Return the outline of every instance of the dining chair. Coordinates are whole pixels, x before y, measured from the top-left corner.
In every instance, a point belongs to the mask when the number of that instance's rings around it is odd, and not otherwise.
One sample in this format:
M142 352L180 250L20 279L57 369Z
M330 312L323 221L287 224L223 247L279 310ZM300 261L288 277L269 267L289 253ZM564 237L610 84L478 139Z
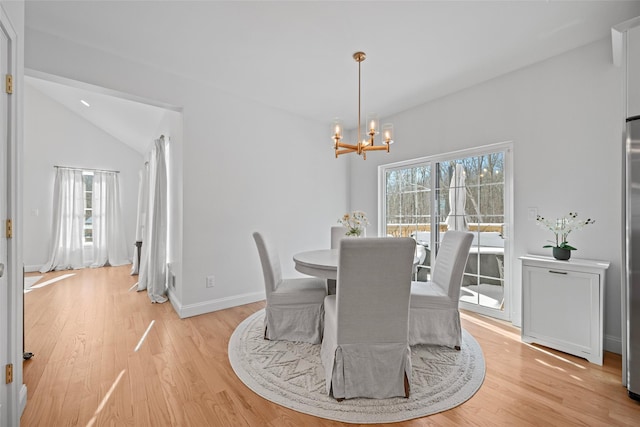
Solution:
M416 241L410 238L358 238L341 240L337 277L337 294L325 297L325 328L321 351L321 358L325 373L327 393L338 400L357 397L373 398L408 397L410 390L411 369L410 348L408 342L408 315L412 269Z
M324 280L320 278L309 277L305 278L291 278L283 279L280 261L277 250L273 245L268 244L262 234L254 231L253 236L257 247L263 271L266 295L265 321L264 338L271 340L299 341L315 344L319 344L322 340L324 321L324 298L327 294Z
M431 280L426 282L413 281L411 285L411 297L409 315L409 345L426 344L449 346L460 350L461 340L461 329L460 316L458 307L462 280L473 237L472 233L461 231L447 231L442 240L432 269Z
M341 226L332 226L331 229L331 244L330 248L333 249L338 249L339 247L340 240L346 236L346 232L348 231L347 227Z

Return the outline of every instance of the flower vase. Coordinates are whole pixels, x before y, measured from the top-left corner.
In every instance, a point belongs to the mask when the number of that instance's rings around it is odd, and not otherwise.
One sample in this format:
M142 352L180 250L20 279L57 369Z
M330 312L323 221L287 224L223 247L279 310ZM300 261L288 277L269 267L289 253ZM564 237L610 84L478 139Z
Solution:
M354 229L349 229L349 231L344 235L347 237L359 238L360 237L366 237L366 228L362 228L357 231Z
M552 249L553 257L558 260L569 260L571 255L571 251L568 249L557 247L553 247Z

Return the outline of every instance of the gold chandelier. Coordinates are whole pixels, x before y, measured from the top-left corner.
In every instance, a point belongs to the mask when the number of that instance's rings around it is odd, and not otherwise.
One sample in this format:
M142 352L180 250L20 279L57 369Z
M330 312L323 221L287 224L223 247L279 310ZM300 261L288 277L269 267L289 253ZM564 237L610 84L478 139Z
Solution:
M361 130L361 62L365 60L366 56L364 52L357 52L353 54L354 61L358 62L358 127L357 144L348 144L341 142L343 135L343 122L339 119L335 119L332 126L332 137L334 144L335 157L338 158L339 155L354 152L362 156L366 161L366 151L372 151L385 150L389 153L389 147L393 142L393 125L389 123L382 125L382 143L385 145L375 145L375 138L379 131L379 122L377 114L373 113L369 113L366 120L367 128L364 139L360 140Z

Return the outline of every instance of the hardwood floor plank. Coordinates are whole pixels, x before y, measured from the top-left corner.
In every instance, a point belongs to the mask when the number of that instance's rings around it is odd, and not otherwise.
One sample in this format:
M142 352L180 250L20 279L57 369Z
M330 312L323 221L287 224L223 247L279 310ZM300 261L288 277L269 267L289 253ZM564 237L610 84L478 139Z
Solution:
M145 292L128 291L138 278L129 274L130 266L75 270L72 276L25 294L25 349L36 355L24 363L24 380L28 390L28 403L21 420L21 426L181 426L315 426L322 427L355 426L299 413L269 402L251 391L237 378L229 363L227 351L230 336L241 321L264 306L264 301L181 320L169 304L151 304ZM485 355L486 375L483 385L471 399L456 408L427 417L399 423L381 424L391 427L472 426L639 426L640 404L628 398L621 382L621 356L605 352L604 365L598 366L576 357L543 347L521 343L519 329L505 322L464 311L462 315L463 327L477 339ZM152 321L154 325L136 353L135 348ZM41 282L70 272L46 273Z

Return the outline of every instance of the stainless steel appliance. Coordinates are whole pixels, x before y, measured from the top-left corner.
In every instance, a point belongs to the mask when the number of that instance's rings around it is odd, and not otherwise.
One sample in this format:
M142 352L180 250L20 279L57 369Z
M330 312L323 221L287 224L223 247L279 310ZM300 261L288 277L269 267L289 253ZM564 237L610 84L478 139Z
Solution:
M629 397L636 400L640 400L640 116L627 118L626 137L626 235L626 306L622 309L626 313L624 321L626 326L626 352L623 356L626 368L626 383Z

